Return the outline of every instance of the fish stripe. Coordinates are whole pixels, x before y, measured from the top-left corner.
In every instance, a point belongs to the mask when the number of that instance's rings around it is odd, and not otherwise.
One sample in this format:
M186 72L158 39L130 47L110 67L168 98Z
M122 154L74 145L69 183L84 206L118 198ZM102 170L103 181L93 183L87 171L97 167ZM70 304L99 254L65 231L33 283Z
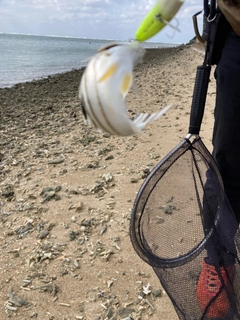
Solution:
M99 94L97 83L95 80L95 89L97 93L97 96L100 109L103 117L109 128L107 129L103 126L100 126L100 128L104 128L105 131L112 134L113 133L117 135L121 135L111 124L111 123L108 118L105 112L102 104L101 101ZM95 69L96 61L93 67L94 69L94 73L96 77L96 67ZM111 130L109 130L110 127Z
M112 76L115 72L118 66L117 64L113 64L104 74L98 81L99 82L105 81L107 79Z
M88 106L88 108L89 108L91 112L91 117L88 112L89 119L90 117L92 124L93 122L94 127L99 128L103 130L106 130L103 125L102 127L101 125L97 119L97 118L93 110L94 110L93 108L90 100L89 97L87 85L84 77L83 81L84 79L84 85L86 94L86 98L85 102Z
M85 78L88 78L86 73L86 77L83 77L82 81L84 81L84 85L86 96L84 100L85 100L85 104L87 105L90 112L88 112L88 115L92 123L95 127L100 129L111 134L116 133L114 134L118 134L114 129L112 133L108 127L104 126L99 120L99 118L94 111L95 109L92 105L91 100L88 98L91 96L88 91L87 82ZM100 111L103 115L105 120L106 120L106 117L101 104L99 100L99 97L97 87L97 83L98 82L94 81L95 85L95 89L99 105L98 108L99 106ZM97 72L93 73L96 74L96 73ZM109 125L110 127L112 126L110 125ZM108 123L107 120L106 122Z
M97 51L99 52L106 51L111 48L121 45L122 44L114 43L110 43L102 47Z
M87 91L87 87L85 77L86 79L85 74L84 74L82 78L83 85L85 90L82 90L82 98L85 104L85 106L87 106L87 108L85 108L85 110L87 114L87 120L88 120L92 123L94 127L98 128L98 124L97 124L95 119L93 119L93 118L89 113L89 108L90 110L92 109L90 100L89 100Z

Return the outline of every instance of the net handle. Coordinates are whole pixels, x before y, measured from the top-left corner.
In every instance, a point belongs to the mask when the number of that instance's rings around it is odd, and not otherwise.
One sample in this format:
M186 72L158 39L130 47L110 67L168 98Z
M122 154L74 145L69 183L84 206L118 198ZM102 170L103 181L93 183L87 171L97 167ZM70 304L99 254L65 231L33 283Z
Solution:
M208 21L208 26L206 26L207 29L205 30L207 37L205 52L205 57L204 62L202 66L198 66L197 69L194 88L191 108L189 129L187 139L192 135L199 135L200 130L204 112L207 94L209 81L210 77L213 54L214 47L215 43L215 38L217 33L217 29L220 17L217 10L216 5L216 0L203 0L204 8L204 15Z
M209 65L203 65L197 67L193 96L190 115L189 134L192 135L198 135L200 131L203 116L204 112L207 94L210 75L211 70L211 66Z

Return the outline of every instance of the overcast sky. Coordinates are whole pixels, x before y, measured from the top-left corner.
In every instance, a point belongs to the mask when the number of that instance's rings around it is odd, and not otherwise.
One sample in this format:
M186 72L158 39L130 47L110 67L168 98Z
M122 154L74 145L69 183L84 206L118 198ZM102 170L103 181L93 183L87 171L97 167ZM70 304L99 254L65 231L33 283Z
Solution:
M134 37L137 28L144 17L157 0L0 0L0 32L13 33L21 33L45 35L52 35L78 37L127 40ZM202 0L185 0L177 16L181 32L175 32L167 27L150 41L176 43L185 43L192 39L194 35L192 24L192 15L202 9Z

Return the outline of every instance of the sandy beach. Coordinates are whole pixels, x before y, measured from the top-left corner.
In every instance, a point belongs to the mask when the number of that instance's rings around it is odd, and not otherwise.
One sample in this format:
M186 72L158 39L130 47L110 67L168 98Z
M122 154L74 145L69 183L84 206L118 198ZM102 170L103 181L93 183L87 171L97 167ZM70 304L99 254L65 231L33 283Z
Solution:
M94 128L85 125L78 96L78 88L83 70L75 70L43 79L0 89L0 276L0 319L85 320L122 319L145 320L178 320L175 311L152 268L142 261L134 251L129 236L129 221L135 197L148 172L187 134L191 102L197 66L203 63L204 47L198 43L175 48L159 49L148 49L143 63L135 69L134 76L141 95L130 92L127 98L127 104L130 116L140 112L154 112L169 104L173 105L169 112L147 127L141 135L123 138L97 132ZM202 126L201 137L210 150L213 125L213 113L216 87L213 79L209 86L206 110ZM149 283L152 292L142 299L138 298Z

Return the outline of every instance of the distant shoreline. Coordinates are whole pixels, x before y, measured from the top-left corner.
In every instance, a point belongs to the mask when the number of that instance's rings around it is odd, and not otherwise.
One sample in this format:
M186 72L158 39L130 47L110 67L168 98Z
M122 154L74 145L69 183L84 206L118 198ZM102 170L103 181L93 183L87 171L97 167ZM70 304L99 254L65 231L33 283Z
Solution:
M58 74L81 68L86 66L90 57L96 54L100 48L112 42L125 43L119 40L93 39L82 38L62 37L36 35L16 34L0 33L1 56L0 65L0 88L12 87L16 84L29 82L35 80L40 80ZM144 49L151 48L156 49L178 47L178 44L151 42L140 43Z
M1 87L0 85L0 91L6 89L8 90L14 88L12 89L17 88L23 86L25 86L32 83L35 84L47 81L50 79L55 78L56 78L57 81L61 76L66 76L69 74L77 72L80 74L82 74L87 65L87 61L85 66L78 69L76 68L77 69L74 68L68 71L65 71L56 73L41 77L32 79L33 80L29 80L21 82L12 85ZM174 50L182 46L187 46L183 44L184 45L179 45L166 47L152 48L146 48L146 51L159 50L159 51L164 50ZM146 60L148 56L148 54L146 53L144 61L146 62Z
M50 35L31 34L20 33L16 33L0 32L0 35L16 35L29 36L48 37L52 37L70 39L74 39L91 40L104 41L115 42L119 41L120 42L126 42L129 40L125 39L112 39L94 38L80 37L68 36ZM173 46L178 46L182 44L183 43L169 43L163 42L161 43L166 45ZM153 41L142 42L144 43L154 43L158 44L161 42Z

